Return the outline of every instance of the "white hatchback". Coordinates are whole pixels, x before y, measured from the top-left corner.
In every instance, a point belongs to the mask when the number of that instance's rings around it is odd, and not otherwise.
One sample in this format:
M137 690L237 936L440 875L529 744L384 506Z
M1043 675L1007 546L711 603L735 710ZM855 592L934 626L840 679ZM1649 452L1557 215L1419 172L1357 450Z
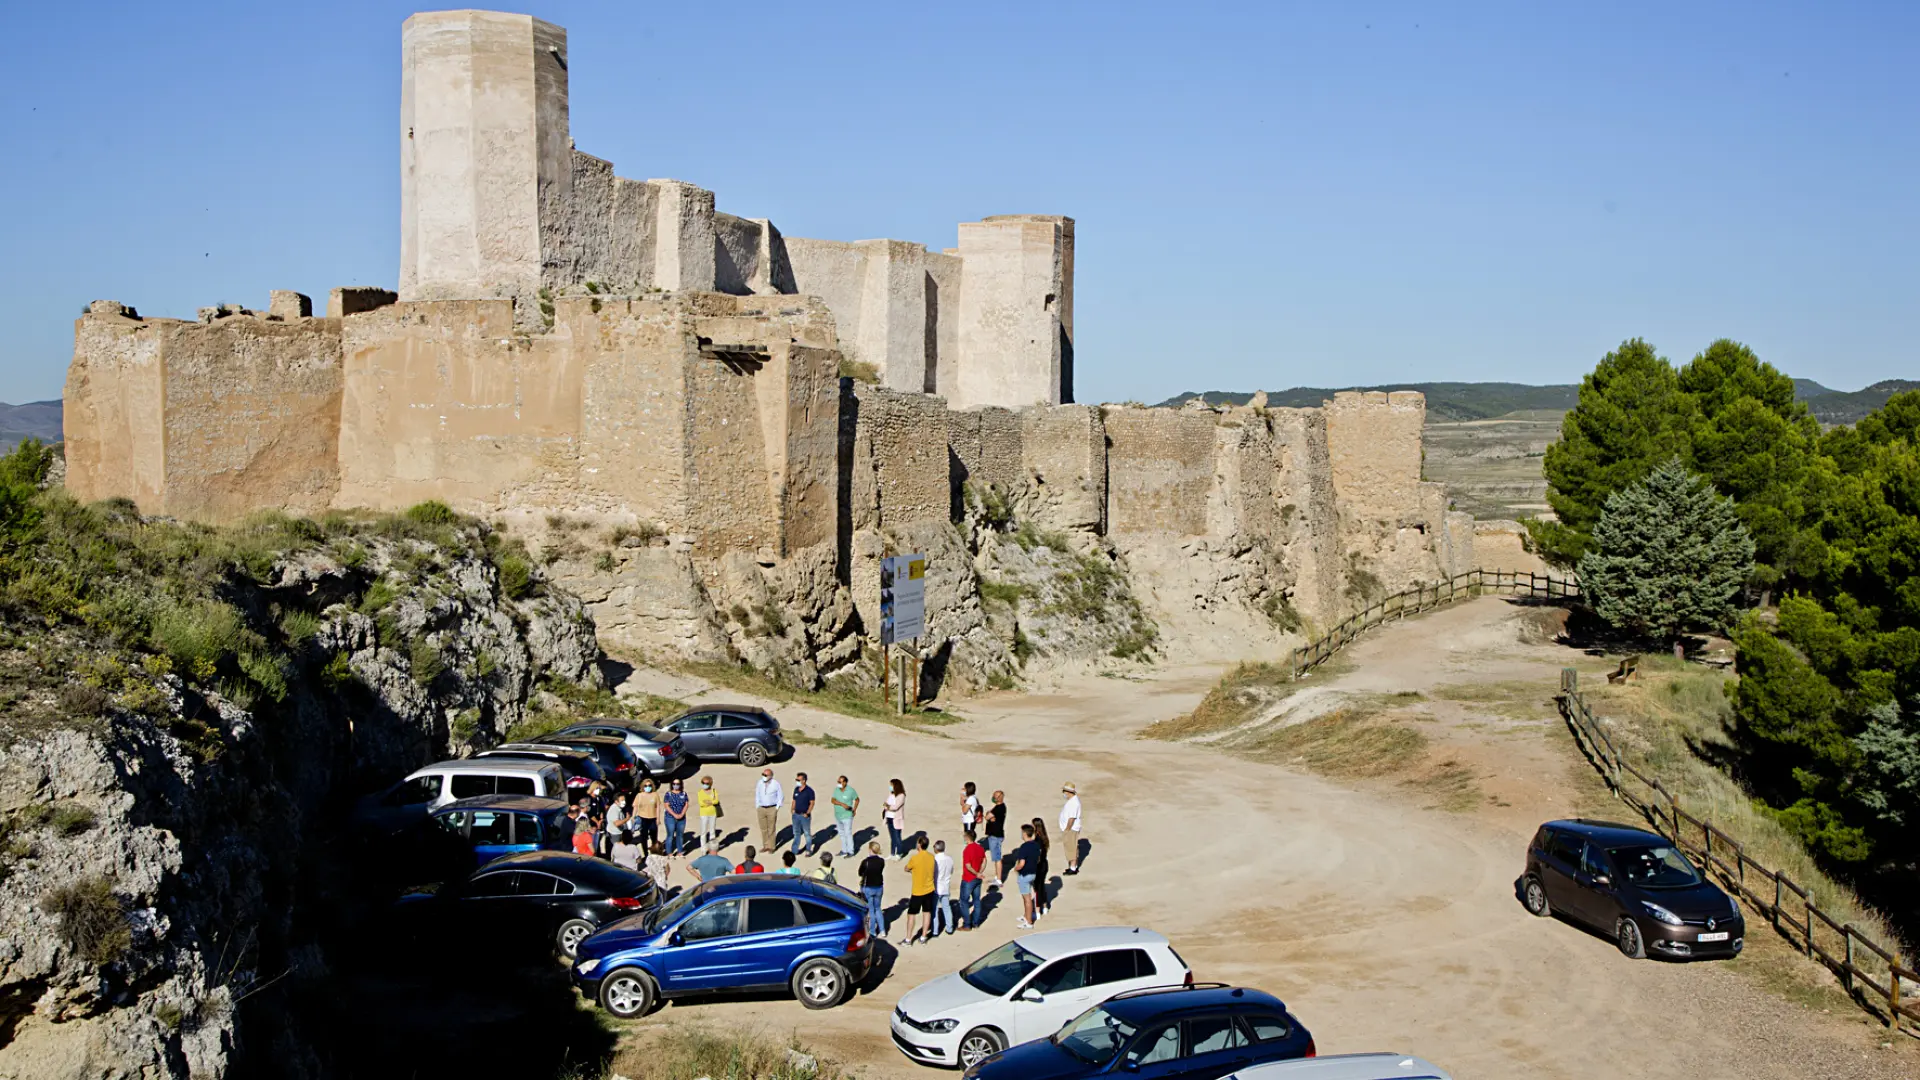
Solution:
M1162 935L1141 928L1107 927L1044 931L1010 941L956 973L941 976L906 993L893 1012L890 1024L894 1043L908 1058L923 1064L967 1067L1010 1046L1052 1034L1085 1010L1120 993L1146 988L1191 984L1191 970Z
M1362 1053L1274 1062L1243 1068L1230 1075L1226 1080L1451 1080L1450 1074L1428 1062L1410 1055L1383 1053Z

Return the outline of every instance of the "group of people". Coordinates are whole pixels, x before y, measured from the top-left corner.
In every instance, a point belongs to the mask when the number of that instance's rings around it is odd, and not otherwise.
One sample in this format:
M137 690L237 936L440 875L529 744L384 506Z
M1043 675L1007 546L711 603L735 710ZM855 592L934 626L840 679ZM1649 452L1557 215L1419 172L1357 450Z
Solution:
M569 809L566 820L575 852L602 857L650 876L664 892L676 860L688 850L690 817L697 823L699 855L687 867L700 882L727 874L772 873L802 875L837 884L833 852L818 851L812 822L820 801L805 772L797 772L789 792L770 767L762 769L754 794L760 845L747 845L738 864L720 854L722 805L711 775L701 777L693 793L677 778L664 786L647 777L634 792L623 795L603 783L593 784L584 800ZM1080 797L1073 781L1062 785L1064 799L1053 831L1039 816L1017 825L1009 838L1010 816L1004 792L996 789L983 805L973 781L962 784L957 814L965 843L960 851L957 908L953 891L955 862L944 841L907 829L907 787L896 777L890 780L880 813L888 834L888 852L907 872L911 884L904 916L908 921L907 945L979 926L986 915L985 891L999 891L1011 876L1022 902L1018 928L1032 928L1049 910L1048 886L1055 840L1065 845L1063 875L1078 874L1084 828ZM858 890L867 901L869 933L888 936L884 906L884 879L888 861L877 838L857 868ZM828 794L828 806L842 859L857 855L855 822L863 797L842 774ZM774 860L783 813L790 829L789 845ZM817 857L817 865L803 872L798 860ZM777 864L770 872L760 859L764 854Z

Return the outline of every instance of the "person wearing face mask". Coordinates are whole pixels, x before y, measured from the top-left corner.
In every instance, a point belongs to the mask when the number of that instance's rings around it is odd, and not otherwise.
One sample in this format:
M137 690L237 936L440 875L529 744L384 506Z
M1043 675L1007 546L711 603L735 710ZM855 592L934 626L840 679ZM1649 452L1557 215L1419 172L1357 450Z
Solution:
M699 818L699 837L702 848L717 843L720 830L718 824L722 809L720 798L711 776L702 776L699 789L696 794L696 807Z
M658 828L662 805L662 797L651 777L642 781L640 789L633 799L631 816L634 830L643 849L651 851L654 843L659 839Z
M677 859L684 851L687 819L690 800L681 780L675 778L670 785L670 790L664 794L662 823L664 828L666 854Z
M785 801L785 793L772 768L768 767L763 769L755 788L755 804L761 838L761 849L771 851L777 848L780 812Z

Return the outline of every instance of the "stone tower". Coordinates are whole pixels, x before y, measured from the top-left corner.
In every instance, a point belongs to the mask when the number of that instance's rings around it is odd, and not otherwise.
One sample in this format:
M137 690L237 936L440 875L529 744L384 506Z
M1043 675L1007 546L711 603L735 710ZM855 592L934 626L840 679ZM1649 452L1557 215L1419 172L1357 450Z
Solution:
M401 114L402 224L399 294L403 301L533 296L543 283L543 255L562 228L571 185L566 30L522 14L465 10L418 13L404 22Z

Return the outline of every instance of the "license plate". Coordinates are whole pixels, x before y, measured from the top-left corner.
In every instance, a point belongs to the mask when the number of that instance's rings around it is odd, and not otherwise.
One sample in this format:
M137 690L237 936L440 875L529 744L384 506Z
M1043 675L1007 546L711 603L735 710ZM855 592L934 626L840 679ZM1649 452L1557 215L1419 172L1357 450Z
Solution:
M1729 940L1730 932L1721 931L1721 932L1700 933L1696 939L1701 942L1717 942Z

